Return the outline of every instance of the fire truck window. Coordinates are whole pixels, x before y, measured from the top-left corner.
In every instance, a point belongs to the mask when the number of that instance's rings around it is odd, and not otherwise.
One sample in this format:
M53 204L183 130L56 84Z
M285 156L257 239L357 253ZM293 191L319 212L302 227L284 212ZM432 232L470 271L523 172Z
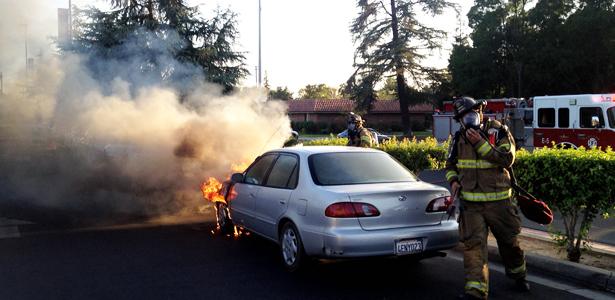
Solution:
M569 109L567 108L559 108L558 111L558 127L561 128L568 128L569 126Z
M289 180L297 164L297 160L296 157L288 155L281 155L277 160L274 165L267 180L266 186L277 188L286 188Z
M277 155L265 155L259 159L256 163L254 163L246 173L244 182L249 184L253 184L260 185L262 184L266 174L270 167L273 161Z
M615 107L612 107L607 109L607 113L610 127L613 128L615 128Z
M543 108L538 110L538 115L539 127L555 127L555 109L553 108Z
M601 107L584 107L580 109L580 128L604 128L605 123Z

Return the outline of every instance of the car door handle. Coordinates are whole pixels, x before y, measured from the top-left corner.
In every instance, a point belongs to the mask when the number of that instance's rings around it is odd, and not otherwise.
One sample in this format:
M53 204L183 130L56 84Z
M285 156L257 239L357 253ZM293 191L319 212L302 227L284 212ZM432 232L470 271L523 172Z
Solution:
M256 197L255 194L251 193L249 193L250 197L255 198Z
M279 203L283 205L287 203L286 202L285 200L280 200Z
M582 138L586 136L585 134L578 134L578 136L577 134L578 138Z

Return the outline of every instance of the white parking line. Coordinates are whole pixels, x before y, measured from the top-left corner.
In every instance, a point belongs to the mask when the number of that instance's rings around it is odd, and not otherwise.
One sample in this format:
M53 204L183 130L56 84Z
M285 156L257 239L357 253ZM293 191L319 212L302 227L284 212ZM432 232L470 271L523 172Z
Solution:
M531 282L550 287L555 289L567 291L567 292L591 299L600 300L611 300L615 299L614 295L610 293L593 290L574 286L557 280L530 274L529 273L526 279ZM500 273L505 274L505 268L500 264L489 261L489 269ZM447 251L448 255L446 256L458 261L463 261L463 257L461 254L451 251Z

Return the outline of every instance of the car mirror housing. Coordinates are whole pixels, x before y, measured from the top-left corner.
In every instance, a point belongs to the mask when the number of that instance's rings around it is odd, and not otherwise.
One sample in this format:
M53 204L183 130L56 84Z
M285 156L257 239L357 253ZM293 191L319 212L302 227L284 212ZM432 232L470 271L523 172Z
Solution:
M244 177L242 173L233 173L231 177L231 182L234 183L239 183L243 181Z

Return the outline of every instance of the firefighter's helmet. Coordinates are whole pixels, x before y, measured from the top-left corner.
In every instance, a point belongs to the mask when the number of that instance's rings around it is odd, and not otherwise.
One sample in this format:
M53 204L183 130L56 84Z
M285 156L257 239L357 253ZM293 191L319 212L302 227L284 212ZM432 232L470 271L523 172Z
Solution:
M462 116L468 112L477 108L486 106L486 101L482 100L478 101L470 97L465 96L456 98L453 104L454 110L454 119L458 121Z
M356 114L355 113L351 112L348 117L348 123L351 124L351 123L356 124L363 124L364 121L363 120L361 116Z

